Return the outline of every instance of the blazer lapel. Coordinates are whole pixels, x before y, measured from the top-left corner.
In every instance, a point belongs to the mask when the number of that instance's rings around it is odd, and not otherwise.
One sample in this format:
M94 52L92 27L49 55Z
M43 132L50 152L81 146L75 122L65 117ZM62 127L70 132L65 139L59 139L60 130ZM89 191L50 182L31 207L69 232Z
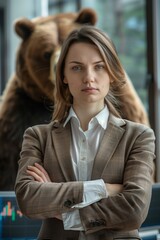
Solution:
M61 168L63 174L66 181L74 181L76 180L72 164L70 152L71 136L71 131L70 124L68 123L65 128L62 126L58 126L58 128L52 132L52 139L55 147L55 151L57 156L57 159Z
M121 126L125 125L125 121L121 119L114 117L111 113L110 115L108 125L101 143L97 154L95 160L93 167L91 179L97 179L101 178L104 169L107 165L107 164L110 160L117 146L123 135L125 130Z

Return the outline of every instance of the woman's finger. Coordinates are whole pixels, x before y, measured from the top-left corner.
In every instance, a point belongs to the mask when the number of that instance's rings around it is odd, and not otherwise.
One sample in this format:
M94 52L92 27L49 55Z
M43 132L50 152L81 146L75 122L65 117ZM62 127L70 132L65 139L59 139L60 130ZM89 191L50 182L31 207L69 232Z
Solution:
M29 170L27 170L27 173L33 177L36 181L40 182L44 182L43 178L42 178L37 174L33 171Z
M28 166L28 170L33 173L32 176L34 175L35 179L39 181L40 178L40 182L44 181L42 182L48 182L48 180L43 172L40 170L35 166Z
M42 172L43 172L48 182L51 182L50 178L47 172L40 164L36 163L35 162L35 166Z

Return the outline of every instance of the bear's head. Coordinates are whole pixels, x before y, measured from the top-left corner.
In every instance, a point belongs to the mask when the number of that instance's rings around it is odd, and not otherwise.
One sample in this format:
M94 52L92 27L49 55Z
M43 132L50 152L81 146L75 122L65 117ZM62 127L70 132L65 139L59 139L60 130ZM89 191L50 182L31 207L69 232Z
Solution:
M16 75L18 87L22 89L33 99L37 101L42 101L49 99L52 103L53 97L54 82L53 73L51 78L50 72L51 70L50 66L51 56L53 57L57 52L67 35L73 30L85 24L95 25L97 18L95 11L89 8L86 8L76 13L63 13L51 16L43 17L39 17L31 20L24 18L19 19L15 23L15 31L22 40L19 47L17 52L16 67Z

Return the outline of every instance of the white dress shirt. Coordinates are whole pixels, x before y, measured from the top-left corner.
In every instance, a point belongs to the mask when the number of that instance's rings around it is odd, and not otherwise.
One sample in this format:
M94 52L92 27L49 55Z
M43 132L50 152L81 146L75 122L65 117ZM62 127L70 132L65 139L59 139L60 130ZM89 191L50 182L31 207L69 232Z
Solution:
M74 205L75 210L72 212L62 214L62 217L65 230L75 230L82 231L84 230L81 222L78 209L87 206L100 200L109 196L108 195L105 185L104 181L102 179L90 181L91 177L94 160L98 150L99 146L104 134L104 132L107 127L109 112L106 105L103 110L90 120L87 131L83 131L80 126L80 123L72 107L71 108L68 116L64 124L64 128L68 121L71 121L72 141L71 148L70 150L72 163L77 182L78 181L83 181L84 188L83 197L83 202L79 204ZM82 240L85 238L82 232L78 240Z

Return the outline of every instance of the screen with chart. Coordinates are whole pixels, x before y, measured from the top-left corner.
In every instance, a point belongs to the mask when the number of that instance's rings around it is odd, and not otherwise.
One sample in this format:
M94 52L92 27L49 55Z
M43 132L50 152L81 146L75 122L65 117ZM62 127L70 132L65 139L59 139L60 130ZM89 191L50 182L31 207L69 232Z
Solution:
M0 239L3 240L27 240L36 239L37 236L40 228L41 222L40 220L35 220L29 219L22 214L17 205L15 194L14 192L0 192Z

